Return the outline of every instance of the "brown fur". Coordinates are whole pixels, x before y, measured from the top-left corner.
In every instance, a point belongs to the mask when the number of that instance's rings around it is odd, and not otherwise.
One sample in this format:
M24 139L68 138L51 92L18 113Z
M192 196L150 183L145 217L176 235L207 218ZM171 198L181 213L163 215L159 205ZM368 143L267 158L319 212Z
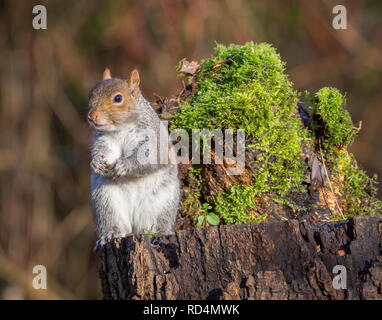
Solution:
M134 103L133 99L137 99L139 96L139 82L140 84L139 74L137 70L132 71L129 81L126 79L112 78L109 69L105 69L103 76L103 80L96 85L91 91L90 96L88 117L90 122L96 124L110 125L114 124L116 125L124 123L134 110ZM113 99L117 94L121 94L123 96L123 100L121 104L113 103Z

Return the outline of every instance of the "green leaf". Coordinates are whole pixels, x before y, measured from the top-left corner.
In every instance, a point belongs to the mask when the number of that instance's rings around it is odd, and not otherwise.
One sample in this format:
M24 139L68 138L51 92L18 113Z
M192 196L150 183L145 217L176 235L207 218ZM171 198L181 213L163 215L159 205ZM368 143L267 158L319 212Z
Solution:
M196 225L197 228L200 228L202 225L204 221L205 217L206 216L202 215L198 217L198 221Z
M210 211L207 215L207 220L210 225L216 226L220 224L220 218L218 216L211 212Z
M203 209L208 210L213 208L208 204L208 203L204 203L203 205Z

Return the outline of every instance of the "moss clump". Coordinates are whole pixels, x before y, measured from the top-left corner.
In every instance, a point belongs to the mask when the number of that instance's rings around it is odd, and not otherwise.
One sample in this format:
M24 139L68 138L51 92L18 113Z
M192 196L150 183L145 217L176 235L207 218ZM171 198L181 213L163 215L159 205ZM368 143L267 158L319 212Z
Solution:
M319 152L323 152L332 172L331 180L336 189L342 196L342 208L345 218L349 218L357 215L363 215L374 214L382 211L382 202L376 198L377 190L377 184L376 177L370 178L358 165L353 154L348 153L347 148L357 134L359 129L355 128L349 113L345 108L346 102L345 96L340 93L336 88L325 87L319 90L314 96L312 100L312 125L318 146Z
M375 181L358 168L353 158L346 153L346 148L357 133L349 114L344 108L345 99L336 88L323 88L314 95L311 105L312 131L302 126L301 120L297 115L298 94L285 73L285 64L272 46L265 43L256 44L249 42L242 46L232 44L228 46L217 45L214 56L201 61L199 72L192 77L185 75L197 89L197 93L190 95L182 101L179 112L173 117L170 130L181 128L190 131L194 129L245 129L248 150L256 150L256 155L252 163L256 169L251 171L251 181L246 184L234 184L230 189L205 195L201 185L189 193L185 202L192 210L193 219L208 204L224 223L232 224L258 222L263 220L268 216L260 208L260 203L272 199L299 212L305 212L312 209L294 205L288 199L288 195L298 192L307 192L307 188L304 184L308 167L305 161L306 152L302 151L307 145L308 154L319 152L331 170L333 183L343 198L341 205L346 217L356 214L371 214L381 209L380 201L375 198ZM198 173L201 177L206 167L201 164ZM188 179L192 180L193 168Z
M223 217L225 223L230 224L236 224L255 223L263 221L267 218L267 214L257 215L257 208L256 203L257 198L256 196L257 192L256 188L252 186L245 186L241 187L237 186L232 186L229 193L222 192L217 195L214 200L215 210L218 213Z
M185 199L182 203L182 210L188 213L188 214L195 224L195 222L201 212L202 205L200 200L201 196L201 190L203 181L200 177L201 168L196 168L195 166L191 166L188 170L188 183L187 190L186 194L187 194Z
M266 43L254 44L250 42L242 46L232 44L228 47L219 44L215 49L216 55L208 59L202 60L200 70L196 79L198 86L198 94L181 106L181 111L172 122L172 128L194 129L237 128L245 129L249 135L259 138L263 136L278 119L282 124L292 114L297 100L297 93L293 90L292 85L284 73L284 64L272 46ZM220 61L225 59L229 61L214 71L210 72Z
M350 218L356 215L367 215L381 213L382 211L382 202L376 197L377 193L377 186L376 175L372 178L367 175L357 164L353 154L350 154L344 150L337 153L336 157L332 157L333 169L332 168L333 182L337 187L342 195L344 200L342 207L345 217L346 218Z
M171 129L180 128L189 130L206 128L212 130L217 128L242 129L246 130L246 137L253 143L249 146L260 152L256 161L261 168L253 176L253 185L240 187L236 186L231 189L229 193L218 194L212 204L216 212L221 215L226 223L239 223L250 222L255 218L249 213L256 209L255 198L266 192L276 192L280 194L285 194L301 185L304 178L305 163L300 159L301 140L307 137L305 130L301 128L300 121L293 116L298 96L287 76L284 72L285 66L276 50L270 45L265 43L255 44L250 42L242 46L234 45L227 46L217 45L216 50L216 55L201 62L200 71L196 78L198 93L181 105L179 114L173 119ZM213 67L223 60L228 61L213 71Z
M345 109L346 99L336 88L325 87L321 89L314 95L312 113L312 125L316 136L322 138L323 146L326 150L331 150L335 148L339 148L346 147L352 140L358 131L355 129L349 112Z
M225 223L230 224L236 224L249 223L253 222L256 217L255 215L256 211L256 201L255 197L256 191L252 186L246 186L242 187L236 186L232 186L229 193L222 192L217 195L215 199L215 209L223 218Z

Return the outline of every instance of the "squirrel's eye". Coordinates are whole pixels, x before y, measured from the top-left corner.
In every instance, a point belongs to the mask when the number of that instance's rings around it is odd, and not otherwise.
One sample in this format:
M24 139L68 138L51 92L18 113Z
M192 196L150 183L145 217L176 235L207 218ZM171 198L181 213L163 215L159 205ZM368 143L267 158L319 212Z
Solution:
M122 102L123 98L121 94L117 94L113 99L114 104L115 103L119 103Z

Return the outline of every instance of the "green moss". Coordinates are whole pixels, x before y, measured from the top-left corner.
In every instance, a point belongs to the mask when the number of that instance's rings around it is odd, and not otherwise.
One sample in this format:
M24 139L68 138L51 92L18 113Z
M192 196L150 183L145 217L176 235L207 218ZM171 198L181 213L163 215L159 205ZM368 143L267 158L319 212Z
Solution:
M252 186L246 186L242 187L236 186L232 186L229 193L221 192L215 197L214 207L216 212L221 215L225 223L230 224L236 224L249 223L254 222L255 218L256 206L256 200L255 196L256 192L255 188Z
M287 198L283 197L274 197L272 200L277 203L282 204L298 212L303 211L307 210L306 209L305 207L302 207L298 205L293 201Z
M334 177L337 173L343 177L343 186L338 181L338 189L344 197L343 211L347 217L357 214L368 214L381 209L380 201L375 198L375 181L367 176L346 154L347 160L340 165L339 153L347 147L357 133L350 116L345 107L345 97L335 88L323 88L314 95L311 106L313 132L302 127L300 118L296 116L296 107L299 95L293 88L292 84L285 73L285 64L272 46L265 43L256 44L249 42L242 46L233 44L226 46L218 44L212 57L201 61L200 70L194 79L198 92L181 103L179 113L173 118L170 130L181 128L190 131L194 129L244 129L246 133L246 140L251 142L247 147L256 150L257 155L251 185L235 185L227 192L218 192L206 200L201 192L200 186L190 192L186 201L194 210L194 215L203 212L202 208L206 201L221 218L224 223L232 224L258 222L263 220L268 216L258 210L258 199L271 194L276 199L283 199L283 204L293 207L292 203L288 201L287 195L296 192L306 191L303 186L307 166L301 154L302 145L309 145L318 152L323 152ZM314 146L313 140L321 142ZM299 211L310 209L298 207Z
M182 202L182 210L194 221L194 225L202 209L202 205L200 200L201 194L201 189L203 181L200 177L201 168L198 168L194 166L190 166L188 170L188 178L189 182L186 199Z
M346 147L352 140L357 133L349 113L345 108L346 100L344 96L335 88L326 87L321 89L314 95L312 113L312 125L316 136L322 138L323 146L326 150L331 150L334 148L339 148Z
M301 128L299 120L293 116L298 98L297 92L292 88L292 84L284 72L285 66L276 50L270 45L265 43L255 44L250 42L242 46L234 45L227 46L217 45L216 50L216 55L201 62L201 68L196 78L199 93L181 105L181 111L173 120L171 129L180 128L189 130L206 128L212 130L218 128L245 129L247 138L253 142L250 147L261 151L256 161L260 164L260 168L255 174L252 186L233 187L229 193L223 193L216 196L213 204L216 212L221 215L226 223L243 223L251 221L253 217L248 212L255 209L255 197L265 192L276 192L283 195L302 184L305 165L299 157L301 146L301 140L307 137L305 130ZM220 60L229 60L217 69L212 71Z
M348 154L345 150L337 153L336 158L332 157L333 169L332 167L333 181L334 183L340 191L344 200L342 207L345 218L350 218L356 215L368 215L380 213L382 212L382 202L376 197L377 193L377 186L376 175L372 178L367 175L357 164L353 154Z
M292 85L284 73L284 64L272 46L266 43L254 44L250 42L242 46L236 45L224 46L219 44L215 49L216 55L201 62L201 69L197 76L198 92L191 100L181 106L181 111L172 122L172 128L194 129L237 128L245 129L249 135L261 137L269 130L272 123L290 116L297 101L297 93L293 90ZM219 63L217 62L229 58L229 61L216 70L210 71Z
M331 179L338 192L342 195L343 201L342 208L345 218L349 218L357 215L363 215L374 214L382 211L382 202L376 198L377 188L377 184L376 177L371 178L358 166L353 154L348 153L346 149L358 132L353 123L350 115L346 108L346 98L335 88L326 87L319 90L314 96L312 103L312 124L315 135L320 144L322 142L322 151L319 146L316 148L323 152L328 163L332 168L332 174Z

